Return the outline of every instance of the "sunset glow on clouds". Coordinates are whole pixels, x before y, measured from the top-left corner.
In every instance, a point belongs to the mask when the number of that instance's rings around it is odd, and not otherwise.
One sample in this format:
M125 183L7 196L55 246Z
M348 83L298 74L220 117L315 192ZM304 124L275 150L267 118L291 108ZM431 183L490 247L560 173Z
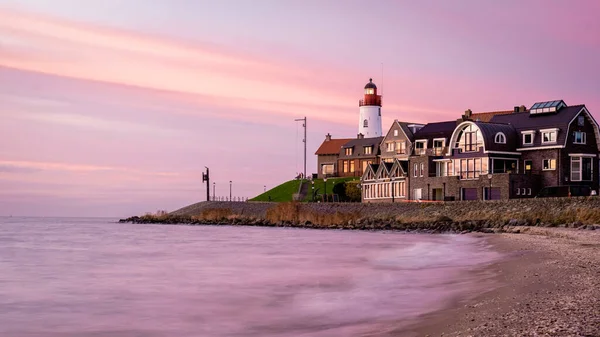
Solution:
M596 66L600 55L600 25L595 17L600 9L595 1L509 1L494 5L472 0L455 2L431 1L408 4L392 1L375 1L366 12L362 1L245 2L241 1L123 1L108 0L95 4L72 1L0 0L0 215L88 215L123 216L161 209L172 210L204 198L200 172L209 165L220 196L229 194L228 180L234 180L234 196L251 197L294 176L302 167L301 131L293 119L308 116L309 172L316 169L314 153L328 131L335 137L355 137L358 105L364 85L371 76L383 91L384 130L393 119L422 122L456 119L467 107L475 111L503 110L544 100L563 99L569 104L585 103L594 115L599 108L600 69ZM380 64L384 64L383 84Z

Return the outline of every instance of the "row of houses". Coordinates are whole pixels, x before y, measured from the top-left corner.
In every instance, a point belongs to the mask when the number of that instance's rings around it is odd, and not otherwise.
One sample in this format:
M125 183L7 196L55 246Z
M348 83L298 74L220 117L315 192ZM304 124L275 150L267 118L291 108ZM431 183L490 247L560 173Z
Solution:
M562 100L535 103L529 108L518 106L511 110L481 113L474 113L468 109L459 119L424 124L394 121L386 133L376 137L367 137L361 132L353 139L334 139L329 133L316 153L319 177L346 177L353 176L361 179L362 196L363 202L389 202L407 200L485 200L535 197L544 187L557 186L583 186L597 192L599 183L599 172L600 137L598 124L584 105L568 105Z

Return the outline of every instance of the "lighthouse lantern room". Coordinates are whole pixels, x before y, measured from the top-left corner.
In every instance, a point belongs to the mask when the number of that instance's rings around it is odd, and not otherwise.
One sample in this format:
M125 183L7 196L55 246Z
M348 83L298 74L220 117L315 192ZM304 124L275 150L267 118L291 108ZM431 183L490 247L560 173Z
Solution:
M363 135L366 138L382 137L381 104L381 95L377 95L377 88L370 78L364 89L364 98L359 101L360 116L359 117L359 126L358 133Z

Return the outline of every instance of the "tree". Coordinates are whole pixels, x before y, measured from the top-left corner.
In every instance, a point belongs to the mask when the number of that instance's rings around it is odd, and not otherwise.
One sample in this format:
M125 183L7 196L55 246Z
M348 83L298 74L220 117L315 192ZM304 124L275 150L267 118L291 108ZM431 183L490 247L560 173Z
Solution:
M345 197L346 201L353 202L360 202L361 200L361 191L359 187L358 186L358 182L354 182L352 181L350 182L346 182L345 185Z

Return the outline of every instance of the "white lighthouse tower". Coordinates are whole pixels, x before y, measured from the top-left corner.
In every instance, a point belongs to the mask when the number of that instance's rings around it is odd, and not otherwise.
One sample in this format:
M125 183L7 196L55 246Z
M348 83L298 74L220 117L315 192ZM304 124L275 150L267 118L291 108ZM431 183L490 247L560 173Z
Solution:
M369 83L367 83L364 88L364 99L359 100L359 106L360 112L358 133L363 135L366 138L382 137L381 103L381 95L377 95L377 88L370 77Z

